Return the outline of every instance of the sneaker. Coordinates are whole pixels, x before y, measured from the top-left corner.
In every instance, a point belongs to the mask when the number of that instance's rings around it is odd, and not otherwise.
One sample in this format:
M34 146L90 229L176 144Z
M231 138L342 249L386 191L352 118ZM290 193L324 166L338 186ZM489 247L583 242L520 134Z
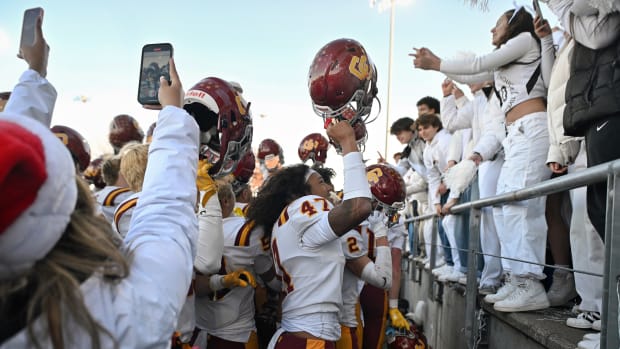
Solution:
M442 273L442 274L438 276L438 281L443 282L449 281L452 282L457 282L461 277L465 275L465 274L459 271L452 268L452 272L450 273Z
M599 331L600 333L601 329L601 320L595 320L592 324L592 330Z
M576 291L573 273L563 270L555 269L553 276L553 280L552 284L547 293L550 305L554 307L559 306L565 305L569 301L577 297L578 295Z
M502 300L506 298L516 289L516 285L514 285L512 280L510 276L506 276L505 281L505 285L501 286L495 294L490 294L484 297L484 301L492 304Z
M463 276L459 278L458 283L466 286L467 284L467 274L464 274ZM480 279L478 276L476 279L476 284L479 284L480 280Z
M592 311L581 312L576 318L568 318L566 321L566 325L570 327L582 329L592 329L594 321L600 321L600 313Z
M494 294L497 292L497 288L498 287L490 285L492 286L483 286L478 289L478 293L485 296Z
M583 340L590 340L588 341L600 340L601 333L588 333L584 335Z
M599 349L600 347L600 334L598 334L598 337L592 337L586 338L589 334L585 336L583 340L579 342L577 348L580 349Z
M528 278L520 278L517 283L514 290L508 297L501 301L495 302L494 307L495 310L503 312L518 312L538 310L548 308L549 304L544 287L539 280Z
M452 273L452 267L446 264L442 266L434 269L432 270L432 274L437 277L438 277L444 274L448 274Z

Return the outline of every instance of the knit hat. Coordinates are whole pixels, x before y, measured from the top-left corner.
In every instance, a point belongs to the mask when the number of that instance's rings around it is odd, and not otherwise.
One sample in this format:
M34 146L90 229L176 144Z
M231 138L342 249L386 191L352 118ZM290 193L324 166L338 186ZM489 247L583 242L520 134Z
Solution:
M77 200L77 188L75 182L75 167L69 151L51 131L40 122L20 115L0 114L0 143L3 149L0 158L0 280L7 280L26 272L35 262L44 258L56 244L66 229Z

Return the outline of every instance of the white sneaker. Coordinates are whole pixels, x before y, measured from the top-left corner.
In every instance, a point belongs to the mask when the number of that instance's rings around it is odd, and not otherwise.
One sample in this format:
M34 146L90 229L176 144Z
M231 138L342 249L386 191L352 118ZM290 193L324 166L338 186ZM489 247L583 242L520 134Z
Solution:
M583 340L579 342L577 348L580 349L599 349L600 347L600 335L599 333L597 337L589 336L591 334L586 334L588 335L585 335Z
M506 298L494 304L494 309L503 312L517 312L538 310L548 308L549 304L544 287L539 280L528 278L520 278L513 292Z
M565 304L572 299L578 296L575 286L574 277L573 273L563 270L555 269L553 276L553 282L547 293L548 300L551 306L561 306Z
M592 311L581 312L576 318L568 318L566 321L566 325L570 327L582 329L589 329L593 328L593 323L598 320L600 323L600 313Z
M452 271L452 267L446 264L442 266L434 269L432 270L432 274L437 277L438 277L444 274L450 274Z
M452 268L453 269L451 273L446 273L442 274L438 277L438 281L443 282L449 281L452 282L457 282L460 278L464 276L465 274L459 271Z
M600 340L601 334L599 333L588 333L584 335L583 340L590 340L588 341Z
M601 325L602 327L601 320L595 320L592 324L592 329L596 331L601 331Z
M463 274L463 276L459 278L458 283L466 286L467 284L467 274ZM477 277L476 280L476 284L478 285L480 281L480 277ZM487 294L489 294L488 292Z
M511 277L507 275L504 285L499 288L495 294L490 294L484 297L484 301L492 304L507 298L516 288Z

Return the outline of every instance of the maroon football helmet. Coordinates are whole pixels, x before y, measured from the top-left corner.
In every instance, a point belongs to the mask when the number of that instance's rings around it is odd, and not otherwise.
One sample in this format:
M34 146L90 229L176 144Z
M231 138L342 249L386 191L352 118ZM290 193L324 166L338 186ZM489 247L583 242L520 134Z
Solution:
M252 124L251 115L249 110L250 106L229 82L215 77L209 77L202 80L188 90L185 96L184 109L195 118L200 128L200 140L201 144L200 153L201 157L213 165L209 170L209 174L214 177L224 176L232 172L242 156L250 149L252 138Z
M367 177L373 197L383 209L386 215L390 218L397 214L397 211L404 207L406 195L406 186L404 181L400 174L393 168L387 165L381 164L376 164L366 167ZM389 221L393 223L391 219Z
M155 128L156 128L156 122L153 122L149 127L147 131L146 138L146 143L151 143Z
M390 336L387 336L386 340L389 349L427 349L427 341L424 335L416 329L412 330L412 331L404 329L394 329L395 332Z
M332 118L347 119L353 124L360 119L364 122L372 122L367 120L371 112L373 101L376 97L378 90L376 85L377 81L377 72L375 67L363 46L357 41L350 39L337 39L323 46L316 55L309 69L308 85L314 112L325 119ZM344 113L349 113L348 117L344 117Z
M51 130L61 141L68 149L72 155L73 159L80 172L84 172L90 163L91 153L89 145L85 138L77 131L67 126L56 125L51 128Z
M328 149L329 147L329 141L323 136L319 133L311 133L303 138L298 148L298 154L303 163L311 159L315 164L321 165L325 163Z
M254 172L256 164L256 160L254 155L252 151L248 150L242 157L238 164L233 172L234 177L236 181L243 183L248 183Z
M257 153L257 157L260 164L265 166L269 170L277 168L278 163L281 165L285 164L283 151L281 147L275 140L267 138L260 142ZM271 163L277 155L279 161L275 163Z
M100 189L104 188L107 184L103 181L102 172L102 166L104 158L103 156L99 156L90 162L90 163L86 169L83 173L84 178L91 184L93 184L96 188Z
M132 141L141 143L144 137L144 133L136 120L132 117L125 114L115 116L110 125L109 136L109 141L113 148L116 155L124 145Z

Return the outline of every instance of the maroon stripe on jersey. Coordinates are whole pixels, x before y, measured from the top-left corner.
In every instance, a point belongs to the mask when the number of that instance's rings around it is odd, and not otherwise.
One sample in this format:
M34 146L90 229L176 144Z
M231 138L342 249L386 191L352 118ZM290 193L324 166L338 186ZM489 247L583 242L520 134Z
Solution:
M118 188L114 190L113 190L109 193L108 194L104 200L103 206L112 206L114 205L114 201L120 194L131 191L127 188Z
M235 242L235 246L241 246L245 247L249 246L250 238L250 234L252 231L255 225L255 221L251 220L253 221L248 221L244 223L242 227L239 230L236 236Z
M288 206L286 206L282 212L278 220L278 226L280 226L284 224L288 221L289 217L287 209L288 209Z
M114 217L114 221L118 232L119 231L120 231L118 224L123 214L127 212L130 209L136 206L137 204L138 198L134 198L122 204L117 210Z

